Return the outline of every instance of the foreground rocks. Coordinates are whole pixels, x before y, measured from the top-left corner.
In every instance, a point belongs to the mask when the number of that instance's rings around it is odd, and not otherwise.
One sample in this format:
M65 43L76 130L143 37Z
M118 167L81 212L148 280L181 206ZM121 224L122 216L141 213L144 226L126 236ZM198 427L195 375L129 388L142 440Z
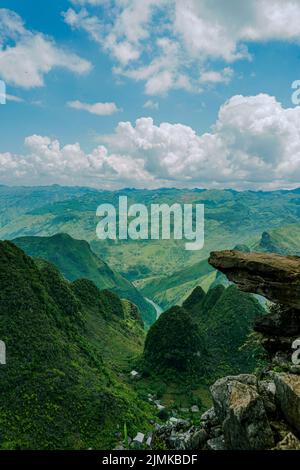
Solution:
M166 449L189 450L281 450L300 449L300 406L300 377L290 374L282 374L270 372L260 380L254 375L229 376L218 380L211 388L214 406L202 415L200 426L191 426L187 421L179 420L162 425L156 425L153 440L154 444L163 443Z

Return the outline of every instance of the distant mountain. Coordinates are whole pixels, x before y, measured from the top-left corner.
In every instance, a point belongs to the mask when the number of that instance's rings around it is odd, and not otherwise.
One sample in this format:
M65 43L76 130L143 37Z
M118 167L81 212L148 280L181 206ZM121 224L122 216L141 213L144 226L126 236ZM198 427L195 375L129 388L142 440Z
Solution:
M261 238L252 245L252 251L267 252L289 255L287 254L300 256L300 224L292 224L275 229L266 231L262 234Z
M76 240L66 234L57 234L51 237L21 237L12 241L30 256L37 258L43 258L56 265L66 278L71 281L82 278L88 279L94 282L99 289L108 289L118 294L121 298L125 298L136 304L140 310L143 319L148 326L155 321L156 317L155 311L152 307L132 284L120 274L114 271L98 256L91 250L90 246L86 241Z
M0 225L2 227L19 217L28 212L39 208L47 204L51 204L76 198L80 198L86 194L90 194L96 192L96 190L90 188L70 187L64 187L57 185L38 187L13 187L2 185L0 185Z
M132 281L142 280L149 281L156 277L169 276L183 268L197 263L207 258L212 250L224 249L240 244L254 243L263 233L293 224L300 225L300 200L298 191L246 191L242 192L227 190L203 190L199 191L186 189L144 190L101 191L71 188L74 192L72 197L71 189L57 188L59 200L49 195L49 190L40 192L39 197L34 197L31 188L29 197L27 188L18 188L19 194L11 198L8 212L7 189L0 196L0 205L5 221L0 219L0 239L12 239L22 236L49 236L59 233L67 233L75 238L87 240L91 245L92 249L114 269L120 272ZM102 203L111 203L118 209L118 197L127 195L129 204L142 203L148 207L152 204L162 204L185 203L205 205L205 247L200 251L192 252L184 250L184 241L178 240L133 240L117 241L111 240L99 241L96 236L96 227L99 220L96 216L97 206Z
M147 427L149 417L147 405L139 400L135 393L122 382L119 374L124 368L124 360L139 354L142 347L144 333L134 311L114 294L104 291L100 292L91 281L79 280L72 283L67 282L54 266L44 261L35 262L11 242L0 242L0 337L6 344L7 362L0 370L0 405L1 449L86 449L91 447L95 449L112 449L118 439L115 434L118 425L121 430L126 422L131 436L142 426Z

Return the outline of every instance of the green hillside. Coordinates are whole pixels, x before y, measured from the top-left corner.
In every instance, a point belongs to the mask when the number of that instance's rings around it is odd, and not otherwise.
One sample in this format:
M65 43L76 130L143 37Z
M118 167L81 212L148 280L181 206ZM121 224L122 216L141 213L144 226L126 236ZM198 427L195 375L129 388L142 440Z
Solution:
M208 290L210 286L215 280L216 272L209 264L207 260L204 260L186 267L169 276L156 277L156 278L137 284L141 288L141 292L147 297L152 299L165 309L169 308L174 305L180 305L192 292L195 287L199 285L204 289Z
M199 328L207 349L207 360L209 364L210 373L214 378L222 375L231 374L248 373L254 370L261 358L261 350L254 345L244 346L248 340L248 336L253 330L253 324L256 318L266 313L263 308L255 297L249 294L242 292L232 285L227 288L220 284L209 290L206 295L198 287L194 292L184 303L183 307L191 314L194 321Z
M62 449L113 448L116 438L117 425L122 429L125 421L131 434L137 431L140 426L147 428L149 416L149 409L120 378L119 373L125 369L124 358L135 358L142 350L143 332L135 309L110 292L100 292L91 281L81 280L70 283L64 279L54 266L44 261L35 262L10 242L0 242L0 336L7 346L7 364L0 369L0 422L1 434L0 449Z
M282 254L300 255L300 224L294 224L290 225L287 225L274 230L270 230L263 233L261 238L257 241L251 246L252 251L256 251L271 252Z
M193 323L191 316L184 308L176 306L163 313L154 325L150 329L146 338L144 350L144 358L148 366L154 371L161 373L172 370L176 373L191 374L203 375L205 371L206 353L205 345L198 329ZM176 375L173 380L176 381Z
M121 298L125 298L135 303L139 308L146 325L151 325L156 319L155 311L132 284L120 274L114 271L98 256L91 250L90 246L86 241L76 240L66 234L57 234L51 237L21 237L12 241L30 256L46 259L58 267L58 268L68 280L73 281L80 278L85 278L94 282L99 289L108 289L118 294Z

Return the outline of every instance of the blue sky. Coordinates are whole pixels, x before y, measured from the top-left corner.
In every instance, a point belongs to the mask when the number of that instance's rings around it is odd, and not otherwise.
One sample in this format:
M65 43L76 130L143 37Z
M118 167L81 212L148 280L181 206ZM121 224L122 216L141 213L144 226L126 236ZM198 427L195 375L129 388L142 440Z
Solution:
M0 78L6 82L8 98L6 105L0 105L0 182L15 184L59 183L114 187L130 184L137 186L193 186L251 188L293 187L299 184L300 168L300 138L298 134L299 110L291 101L291 83L300 78L300 50L299 1L250 0L242 9L238 0L228 0L226 9L220 0L112 0L1 0L0 21ZM256 120L248 121L249 106ZM280 149L280 157L274 149ZM220 108L224 111L220 119ZM239 117L237 122L234 109Z

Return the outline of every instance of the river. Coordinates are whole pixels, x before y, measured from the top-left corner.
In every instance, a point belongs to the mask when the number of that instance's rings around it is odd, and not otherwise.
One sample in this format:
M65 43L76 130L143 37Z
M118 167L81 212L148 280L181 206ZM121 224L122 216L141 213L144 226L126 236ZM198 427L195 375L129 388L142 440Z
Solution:
M144 299L149 303L155 308L156 312L157 320L163 312L164 311L160 306L150 299L146 298Z

